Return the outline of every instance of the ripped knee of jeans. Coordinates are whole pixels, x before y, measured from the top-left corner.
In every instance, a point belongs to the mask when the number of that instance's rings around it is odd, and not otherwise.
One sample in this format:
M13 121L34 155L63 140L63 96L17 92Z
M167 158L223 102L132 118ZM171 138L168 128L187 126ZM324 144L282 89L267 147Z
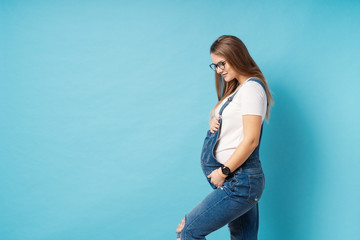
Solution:
M185 223L185 217L184 217L177 227L176 231L177 235L177 240L180 240L181 238L180 234L184 227Z

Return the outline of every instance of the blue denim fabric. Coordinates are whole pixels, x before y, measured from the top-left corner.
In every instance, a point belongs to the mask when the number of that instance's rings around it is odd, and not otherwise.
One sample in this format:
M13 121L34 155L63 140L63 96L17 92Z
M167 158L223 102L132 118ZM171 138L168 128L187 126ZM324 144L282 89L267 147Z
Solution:
M230 230L231 240L253 240L257 239L257 235L259 222L259 215L258 202L262 195L265 185L265 179L259 157L259 149L262 132L262 126L260 136L259 145L245 162L229 176L221 187L217 188L210 182L211 179L206 177L213 171L223 165L215 159L214 152L221 129L221 116L223 111L232 100L237 91L236 91L221 108L219 114L220 118L219 123L219 129L214 133L208 131L204 143L201 155L201 166L206 178L214 190L202 201L189 212L185 216L185 224L183 228L180 232L176 232L177 238L183 240L206 239L205 236L227 224ZM250 80L258 82L264 87L262 83L258 79L252 78Z

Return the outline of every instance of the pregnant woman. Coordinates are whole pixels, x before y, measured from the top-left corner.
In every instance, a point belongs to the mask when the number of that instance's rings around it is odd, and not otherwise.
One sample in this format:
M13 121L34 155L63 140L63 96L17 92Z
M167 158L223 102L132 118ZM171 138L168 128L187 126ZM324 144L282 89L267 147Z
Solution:
M215 72L215 78L218 102L211 112L210 128L205 139L201 155L201 166L204 173L213 190L209 195L189 212L185 216L178 226L176 232L178 240L193 240L206 239L205 236L227 224L231 235L231 240L253 240L257 238L259 223L259 211L258 202L262 195L265 185L265 179L259 156L259 150L264 118L268 120L270 108L273 102L268 85L260 69L250 55L245 45L239 38L229 35L222 35L211 45L210 52L212 62L210 66Z

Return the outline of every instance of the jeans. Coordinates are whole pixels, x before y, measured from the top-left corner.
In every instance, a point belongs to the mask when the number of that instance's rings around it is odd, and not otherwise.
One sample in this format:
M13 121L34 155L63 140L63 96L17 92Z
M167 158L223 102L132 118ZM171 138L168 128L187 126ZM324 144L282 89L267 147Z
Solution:
M176 236L182 240L205 239L205 236L227 224L230 230L231 240L253 240L257 239L257 235L259 223L259 214L258 203L264 189L265 181L264 174L261 167L259 168L240 168L235 171L233 176L224 182L223 186L215 189L203 200L185 215L185 224L183 228Z

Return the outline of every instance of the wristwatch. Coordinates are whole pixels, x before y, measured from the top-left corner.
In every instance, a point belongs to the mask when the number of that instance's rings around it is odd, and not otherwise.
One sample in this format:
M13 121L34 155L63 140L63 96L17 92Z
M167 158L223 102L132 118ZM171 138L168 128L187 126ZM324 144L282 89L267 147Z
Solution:
M228 166L223 165L222 167L221 165L221 170L223 174L228 176L231 172L230 168L226 167Z

